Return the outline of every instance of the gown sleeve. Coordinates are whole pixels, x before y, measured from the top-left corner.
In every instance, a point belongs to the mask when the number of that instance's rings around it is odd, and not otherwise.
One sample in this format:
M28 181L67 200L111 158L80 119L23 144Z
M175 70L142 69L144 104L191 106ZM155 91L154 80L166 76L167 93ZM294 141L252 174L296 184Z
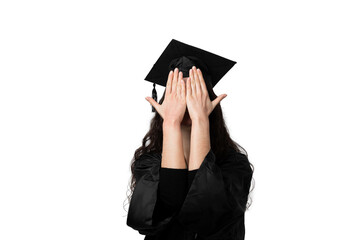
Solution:
M219 239L226 234L230 226L241 218L245 212L252 175L252 170L246 155L236 152L230 154L218 164L214 162L219 162L211 148L196 173L180 211L178 216L179 222L189 230L195 232L200 236L208 240L213 239Z
M131 199L127 219L127 225L138 231L143 235L154 236L165 230L179 210L185 197L187 188L186 187L187 169L173 169L161 168L161 155L156 153L155 154L145 153L134 163L134 176L136 183ZM175 188L170 184L177 184L179 192L174 192ZM175 193L176 199L171 196ZM162 176L164 181L159 181Z
M187 191L187 187L188 187L187 183L188 173L187 175L188 170L186 169L165 168L161 167L160 170L160 175L158 195L158 203L155 207L154 214L154 221L158 221L165 218L171 216L175 212L179 210L185 198Z

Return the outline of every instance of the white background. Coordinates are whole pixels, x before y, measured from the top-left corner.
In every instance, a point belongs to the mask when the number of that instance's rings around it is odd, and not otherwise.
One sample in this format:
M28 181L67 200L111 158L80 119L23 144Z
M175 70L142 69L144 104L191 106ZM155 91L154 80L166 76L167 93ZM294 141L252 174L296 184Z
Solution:
M360 48L360 10L358 1L328 1L313 0L291 1L119 1L1 1L0 6L0 213L0 239L144 239L142 235L126 225L127 204L126 197L130 175L130 161L148 129L153 114L145 96L151 96L152 84L143 79L172 38L215 53L238 62L214 89L216 94L229 94L221 103L231 137L247 150L250 160L255 166L255 186L252 206L246 214L246 239L359 239L359 173L360 116L359 112ZM157 85L158 95L162 96L164 88Z

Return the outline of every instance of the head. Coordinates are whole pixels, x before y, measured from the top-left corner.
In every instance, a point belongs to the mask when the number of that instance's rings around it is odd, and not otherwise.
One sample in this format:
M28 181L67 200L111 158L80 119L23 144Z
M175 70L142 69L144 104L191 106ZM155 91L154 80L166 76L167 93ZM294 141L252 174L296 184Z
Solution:
M246 150L233 140L232 140L230 136L223 116L222 110L220 102L214 109L209 116L210 131L210 135L211 147L216 157L220 161L224 158L229 150L230 149L240 152L248 156ZM142 141L142 145L135 151L133 158L131 162L131 170L132 174L130 184L130 196L128 196L128 202L130 202L131 196L134 190L136 183L134 177L134 163L142 154L151 152L155 152L162 153L163 138L163 134L162 129L163 120L161 116L156 112L150 123L150 129L145 135ZM188 114L188 112L186 109L185 115L181 124L184 126L191 126L191 120ZM217 96L214 92L210 83L207 87L210 100L213 101ZM163 103L165 95L165 88L163 95L159 101L159 105ZM250 202L248 202L247 207L248 209L250 207L252 200L250 196L249 198ZM254 170L254 166L250 163L252 169ZM205 76L204 78L205 82L206 82Z
M186 82L189 77L189 70L194 66L201 69L206 85L208 92L211 92L208 90L212 89L211 80L211 76L209 70L207 66L200 58L193 56L181 56L179 57L174 59L169 63L168 70L173 70L177 67L183 74L183 78L185 82L185 86L186 86ZM181 123L182 127L191 127L192 123L187 107L186 108L186 110L183 119Z

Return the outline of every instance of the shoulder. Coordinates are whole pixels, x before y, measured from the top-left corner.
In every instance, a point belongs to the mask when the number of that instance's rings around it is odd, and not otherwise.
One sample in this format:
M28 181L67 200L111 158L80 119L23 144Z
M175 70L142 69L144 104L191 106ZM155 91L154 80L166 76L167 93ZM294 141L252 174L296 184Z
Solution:
M229 168L240 169L247 172L252 172L252 169L247 155L239 151L237 151L234 149L228 149L226 156L222 162L222 165L227 167Z
M248 162L249 162L248 157L247 155L237 150L230 148L229 148L226 153L226 157L225 158L229 161Z
M145 168L153 166L159 164L161 161L161 154L153 151L154 152L149 152L141 154L136 160L135 158L135 166L138 168Z
M159 156L159 154L152 152L147 152L149 153L144 153L135 159L134 164L133 173L136 180L137 181L142 177L144 176L147 180L153 181L157 179L158 177L158 171L160 167L161 163Z

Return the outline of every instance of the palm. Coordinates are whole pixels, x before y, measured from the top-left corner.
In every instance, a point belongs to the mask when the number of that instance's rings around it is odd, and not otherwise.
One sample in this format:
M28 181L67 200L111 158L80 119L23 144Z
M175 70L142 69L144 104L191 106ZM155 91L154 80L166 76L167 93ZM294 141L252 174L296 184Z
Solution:
M159 114L163 119L163 120L167 120L181 122L184 116L186 108L186 101L185 84L182 77L182 73L176 68L174 71L170 71L168 77L166 88L165 97L163 102L161 105L151 98L149 97L145 99L150 102L154 107Z
M198 118L203 119L208 117L219 102L227 96L226 94L222 94L212 101L210 100L208 92L206 86L205 81L200 70L193 67L193 69L190 69L189 74L190 77L187 79L186 86L186 101L189 113L191 119L196 119Z

